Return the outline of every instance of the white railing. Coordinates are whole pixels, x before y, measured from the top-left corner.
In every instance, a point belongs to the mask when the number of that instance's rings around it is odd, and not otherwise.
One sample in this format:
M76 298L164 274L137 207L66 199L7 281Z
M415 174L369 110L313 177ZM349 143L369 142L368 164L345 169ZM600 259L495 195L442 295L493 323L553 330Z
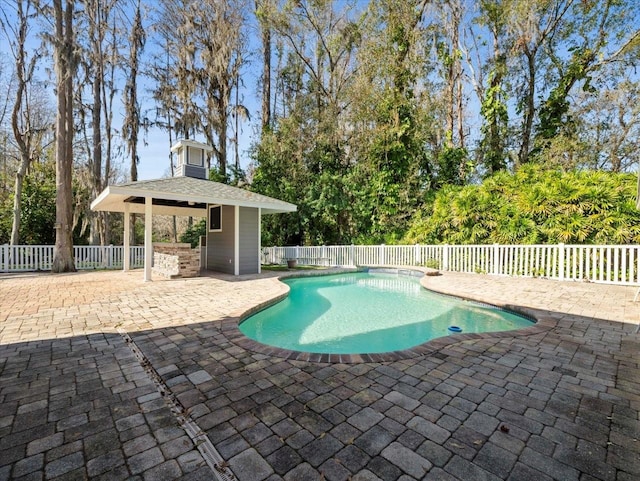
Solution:
M287 259L298 259L303 264L337 266L426 266L446 271L549 278L553 279L634 285L640 285L640 246L632 245L424 245L368 245L268 247L262 249L262 264L281 264ZM2 245L0 249L0 272L47 271L51 269L54 253L54 246L20 246ZM76 269L117 269L123 267L124 247L111 246L73 246ZM131 268L144 266L144 246L131 246L129 252Z
M465 245L417 245L319 246L314 247L304 246L262 248L262 263L267 264L281 264L287 259L297 259L306 264L338 266L426 266L446 271L532 277L543 277L552 279L635 285L640 284L640 246L634 245Z
M51 271L54 254L54 246L5 245L0 246L0 272ZM74 246L75 267L80 270L97 269L117 269L123 267L124 251L123 246ZM144 263L144 246L131 246L129 250L130 268L143 267Z

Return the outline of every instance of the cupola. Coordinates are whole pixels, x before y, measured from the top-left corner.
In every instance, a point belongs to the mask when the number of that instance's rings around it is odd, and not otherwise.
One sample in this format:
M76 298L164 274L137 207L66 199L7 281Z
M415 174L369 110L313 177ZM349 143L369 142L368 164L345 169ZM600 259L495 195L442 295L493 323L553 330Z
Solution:
M207 153L212 152L213 148L206 144L187 139L177 141L171 148L171 152L177 153L177 168L175 174L176 177L189 177L201 179L208 179L206 166L205 162Z

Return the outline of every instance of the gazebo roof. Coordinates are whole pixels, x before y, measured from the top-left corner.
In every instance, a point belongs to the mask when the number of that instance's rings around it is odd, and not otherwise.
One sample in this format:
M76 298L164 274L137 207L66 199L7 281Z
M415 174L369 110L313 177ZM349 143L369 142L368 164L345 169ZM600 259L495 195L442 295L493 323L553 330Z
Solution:
M201 217L206 217L207 204L216 204L246 207L261 208L264 214L291 212L297 211L296 205L263 195L217 182L189 177L173 177L161 179L139 181L109 186L91 203L91 209L95 211L124 212L125 203L129 204L129 213L144 213L145 207L145 197L151 197L153 201L153 214Z

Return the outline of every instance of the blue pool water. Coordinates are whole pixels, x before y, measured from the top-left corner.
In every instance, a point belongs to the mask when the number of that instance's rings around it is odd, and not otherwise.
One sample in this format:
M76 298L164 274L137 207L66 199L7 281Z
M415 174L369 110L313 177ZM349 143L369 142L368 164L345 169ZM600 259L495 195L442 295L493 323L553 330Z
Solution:
M335 275L291 279L283 281L290 286L289 296L280 302L244 320L239 327L245 335L264 344L304 352L348 354L377 353L406 349L439 337L451 335L450 326L460 327L463 333L492 332L517 329L533 325L532 321L513 313L491 307L437 294L422 288L417 277L384 273L360 272Z

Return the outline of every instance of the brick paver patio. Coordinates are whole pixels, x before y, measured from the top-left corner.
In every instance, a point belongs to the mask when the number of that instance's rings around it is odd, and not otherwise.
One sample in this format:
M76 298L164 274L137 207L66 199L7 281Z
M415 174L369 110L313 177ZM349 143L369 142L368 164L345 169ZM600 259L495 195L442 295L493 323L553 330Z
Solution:
M236 279L221 275L187 280L142 282L140 271L0 277L0 479L71 479L215 480L213 471L166 402L171 398L208 438L239 480L493 480L640 480L640 334L640 303L632 303L635 288L449 273L423 280L433 290L526 310L543 320L549 329L533 334L466 340L436 349L422 356L391 362L342 364L296 361L244 349L221 328L249 309L287 291L273 273ZM136 357L136 347L145 358Z

